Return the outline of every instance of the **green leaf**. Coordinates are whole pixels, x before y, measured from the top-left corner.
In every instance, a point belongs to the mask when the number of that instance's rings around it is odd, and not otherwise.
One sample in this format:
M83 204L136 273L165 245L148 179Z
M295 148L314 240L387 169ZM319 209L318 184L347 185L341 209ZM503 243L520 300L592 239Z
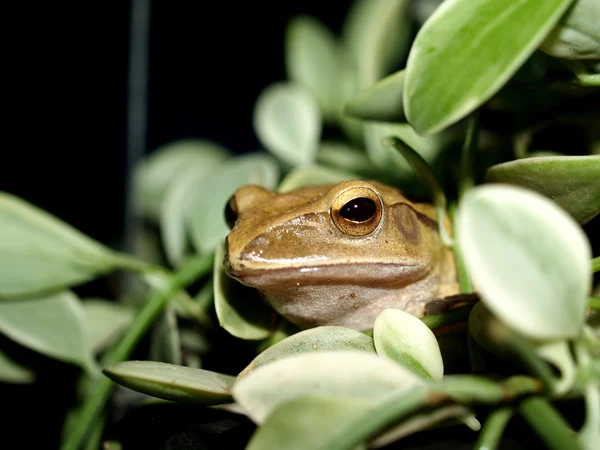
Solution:
M224 214L225 207L229 199L239 187L248 184L255 184L271 189L275 187L279 177L279 167L274 158L264 152L256 152L237 157L229 161L215 174L205 178L202 184L196 187L200 194L194 198L194 203L191 216L188 222L190 229L192 241L196 249L200 252L212 252L218 244L222 242L228 233L229 229L225 221Z
M340 395L369 400L374 403L392 392L402 388L408 389L424 382L408 370L369 352L348 350L346 351L327 351L297 354L270 363L258 368L248 375L236 381L232 390L234 398L243 408L252 420L260 424L279 406L288 401L307 394L324 395Z
M378 355L393 361L426 379L439 379L443 377L444 369L442 357L435 335L421 320L403 311L394 309L386 309L379 314L375 321L373 331L373 339Z
M407 62L404 92L404 110L410 124L421 134L433 134L460 120L492 97L532 54L569 6L573 0L520 0L507 3L495 0L447 0L436 10L419 31L412 45Z
M156 361L174 364L182 364L182 357L181 346L177 321L173 305L168 305L159 316L155 322L151 334L149 359Z
M35 372L12 359L10 357L0 350L0 382L4 383L25 384L34 382L36 378Z
M600 3L596 0L577 0L543 41L539 48L546 53L552 56L569 60L580 59L600 59Z
M103 370L104 374L117 383L130 389L162 399L184 403L197 404L206 406L231 402L231 394L230 390L236 377L215 372L158 362L150 361L125 361L111 365Z
M273 312L257 295L256 290L247 287L228 276L223 266L225 251L224 245L219 245L215 253L215 263L213 276L214 288L214 299L216 314L220 325L232 335L242 339L253 340L263 339L269 336L271 332L271 319Z
M335 98L334 94L337 86L338 56L339 51L337 40L331 31L319 21L309 16L299 16L292 19L287 26L285 44L285 60L288 79L304 86L311 92L317 101L324 116L331 119L335 114Z
M131 324L135 316L135 309L127 305L107 300L92 298L88 298L83 300L81 304L85 318L85 330L90 351L95 354L100 352L112 345Z
M183 172L190 170L205 174L210 173L231 155L227 150L214 142L196 139L184 139L167 144L157 149L145 157L136 165L133 178L134 199L143 214L153 219L159 219L167 191L181 176Z
M260 95L256 103L253 118L255 131L264 148L291 166L298 166L307 165L313 162L317 151L321 134L322 118L317 102L306 88L293 82L277 82L267 87Z
M261 353L238 375L238 379L248 375L258 368L268 363L279 360L285 357L301 353L308 353L324 351L343 350L351 350L371 352L375 352L372 338L359 331L339 326L321 326L315 328L304 330L286 338L270 347Z
M567 213L546 197L525 188L506 185L477 186L466 193L458 214L458 241L461 246L465 261L484 302L491 312L517 332L532 339L544 340L572 338L578 335L583 325L588 293L591 287L591 276L590 265L591 251L589 242L580 227Z
M0 331L11 339L20 344L47 356L63 361L81 366L94 376L98 369L92 355L87 339L85 316L79 300L71 291L64 291L60 293L45 297L14 302L0 302Z
M406 117L404 113L403 99L404 81L404 70L402 70L382 79L361 92L345 105L344 112L349 115L367 121L398 122L406 122Z
M277 449L295 450L316 449L327 449L329 443L334 442L341 428L339 424L351 422L361 417L373 405L368 400L354 397L332 395L322 396L306 395L291 400L282 404L271 414L263 425L258 428L248 443L247 450Z
M0 300L12 299L20 296L37 295L79 284L121 267L127 267L133 263L46 212L19 198L0 191L0 272L3 276L0 280Z
M581 224L588 222L600 213L600 156L568 156L534 157L511 161L490 167L486 173L486 181L518 185L538 192L552 199L568 212Z
M356 174L349 173L339 169L333 169L317 165L310 165L312 166L299 167L291 171L281 182L278 187L279 192L285 193L301 187L312 185L318 185L338 183L342 181L351 180L358 178Z
M358 73L359 87L363 89L373 84L387 74L389 70L399 64L409 43L410 23L408 13L408 0L355 0L347 15L342 32L343 41L352 57Z
M316 159L320 164L337 169L356 174L361 176L379 178L383 176L382 172L372 164L364 150L359 149L344 142L328 141L323 141Z

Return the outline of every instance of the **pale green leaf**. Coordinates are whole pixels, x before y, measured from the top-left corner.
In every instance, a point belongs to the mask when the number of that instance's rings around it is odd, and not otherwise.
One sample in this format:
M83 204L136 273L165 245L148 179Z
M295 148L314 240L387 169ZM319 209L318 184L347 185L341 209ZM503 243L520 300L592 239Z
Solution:
M353 350L371 352L375 352L372 338L359 331L339 326L321 326L315 328L304 330L286 338L270 347L261 353L238 375L238 379L248 375L258 368L266 364L280 359L289 356L301 353L309 353L322 351L345 350Z
M270 189L274 188L279 178L279 167L274 158L264 152L256 152L234 158L221 167L218 172L204 179L201 185L194 187L200 192L194 199L194 203L188 223L193 243L198 252L212 252L218 244L222 242L228 233L229 229L225 221L224 213L227 202L237 189L244 185L251 184L259 185Z
M235 380L233 376L205 370L151 361L126 361L114 364L104 369L104 373L115 382L130 389L165 400L202 405L213 405L231 402L231 388Z
M346 114L366 121L399 122L406 122L406 117L404 113L403 99L404 81L404 69L376 82L375 84L362 91L349 102L345 106L344 110Z
M0 191L0 300L29 295L36 295L82 283L128 264L129 261L55 217L20 198Z
M321 185L338 183L342 181L351 180L359 178L356 174L350 173L340 169L334 169L316 165L295 168L281 182L278 187L278 192L285 193L301 187L312 185Z
M561 18L557 26L553 28L549 34L540 45L540 49L551 56L570 60L577 59L588 59L595 60L600 59L600 2L597 0L576 0L568 11Z
M25 384L34 382L36 378L36 373L14 360L0 350L0 382L4 383Z
M324 116L329 119L335 115L335 96L338 68L338 44L336 38L330 30L315 18L308 16L297 16L289 22L286 30L285 51L285 60L288 79L304 86L311 92L317 101Z
M82 301L82 306L85 317L85 325L84 329L87 336L87 341L93 353L98 353L105 349L114 343L129 326L132 322L135 316L135 309L130 306L112 301L93 298L87 298Z
M322 118L317 102L307 89L301 85L291 82L277 82L267 87L260 95L256 102L253 119L255 131L264 148L291 166L300 166L309 164L313 162L317 151L322 129Z
M339 425L350 423L364 415L374 405L366 399L346 396L334 395L315 396L308 394L284 403L275 409L263 425L258 428L248 443L247 450L279 449L292 450L327 449L331 443L335 441L340 431L345 429Z
M213 275L215 311L220 325L232 335L242 339L255 340L263 339L269 336L271 332L271 319L273 312L258 296L255 290L245 286L228 276L223 266L225 251L224 245L219 245L215 253L215 263Z
M397 363L424 378L437 380L443 378L444 370L442 356L435 335L421 320L403 311L394 309L386 309L379 314L375 321L373 331L373 339L377 354Z
M538 192L552 199L575 218L581 224L588 222L600 213L600 156L568 156L534 157L511 161L490 167L486 173L486 181L512 184L521 186Z
M371 162L365 151L350 145L344 142L332 141L322 141L317 158L318 163L330 167L363 176L372 177L379 180L383 175L382 171L375 167Z
M168 305L159 316L154 323L151 334L150 339L149 359L153 361L163 362L173 364L181 364L182 360L181 344L175 311L173 305Z
M467 267L484 302L494 315L516 331L529 338L543 340L572 338L578 335L583 325L587 299L592 283L590 267L591 251L589 242L580 227L568 214L549 199L533 191L519 187L499 184L475 187L467 192L459 210L457 233Z
M143 214L153 219L159 219L167 191L181 176L183 172L192 169L198 173L209 174L231 155L227 150L214 142L198 139L184 139L164 145L146 156L136 165L133 177L134 202Z
M492 97L532 54L569 6L573 0L517 0L510 2L491 0L446 0L436 10L419 31L412 45L407 62L404 92L404 110L410 124L421 134L433 134L460 120Z
M47 356L63 361L81 366L92 374L96 374L97 367L92 355L86 330L86 319L79 299L71 291L65 291L49 296L15 302L6 301L0 303L0 331L11 339L20 344Z
M403 388L409 389L423 382L420 378L407 369L369 352L348 350L346 351L327 351L296 354L261 366L248 375L236 381L232 390L234 398L244 409L252 420L260 424L280 405L295 398L308 394L323 395L339 395L365 399L375 403L394 391Z

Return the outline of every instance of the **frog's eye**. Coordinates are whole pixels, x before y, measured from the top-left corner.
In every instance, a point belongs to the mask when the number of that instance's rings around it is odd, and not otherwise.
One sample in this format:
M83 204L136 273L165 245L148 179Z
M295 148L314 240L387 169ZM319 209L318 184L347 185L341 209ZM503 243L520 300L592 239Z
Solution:
M228 201L225 208L224 213L225 220L229 228L232 229L234 226L238 216L238 211L235 196L236 195L232 195Z
M343 232L349 235L356 236L363 236L369 234L375 230L381 221L382 213L382 204L378 195L371 189L364 187L359 187L343 191L334 201L331 210L331 216L335 225Z

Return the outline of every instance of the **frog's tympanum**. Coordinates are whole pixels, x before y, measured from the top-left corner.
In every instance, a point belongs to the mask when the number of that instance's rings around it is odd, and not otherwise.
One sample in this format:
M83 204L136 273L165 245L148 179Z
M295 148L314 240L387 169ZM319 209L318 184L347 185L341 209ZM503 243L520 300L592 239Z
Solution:
M409 202L397 189L372 181L346 181L338 184L306 187L282 194L251 185L240 188L232 197L226 209L226 215L232 229L226 240L227 250L224 262L228 274L248 286L255 287L278 312L302 329L322 325L339 325L362 330L371 329L376 317L385 308L398 308L419 317L424 315L426 304L431 300L458 293L455 264L452 254L443 244L439 235L433 205Z

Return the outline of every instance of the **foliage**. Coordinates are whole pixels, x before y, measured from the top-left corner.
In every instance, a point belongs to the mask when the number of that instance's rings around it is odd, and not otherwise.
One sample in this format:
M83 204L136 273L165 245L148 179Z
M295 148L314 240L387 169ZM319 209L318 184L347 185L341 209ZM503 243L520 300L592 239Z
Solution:
M138 230L139 249L132 255L107 248L45 212L5 192L0 195L0 332L18 345L82 368L78 404L65 424L63 449L75 449L102 431L106 417L102 412L116 383L160 399L209 407L220 405L246 415L259 426L246 448L305 448L308 434L311 448L346 449L383 446L418 431L463 423L477 432L477 448L496 448L511 417L519 413L549 447L591 449L600 439L600 356L598 294L593 275L600 267L591 247L599 232L581 228L600 213L600 140L597 105L600 70L599 3L588 0L515 1L471 0L412 2L401 0L355 0L339 37L313 17L299 16L287 24L285 62L289 78L267 86L255 105L254 128L265 150L236 157L216 143L199 140L178 141L155 151L138 164L133 195L144 226ZM448 213L455 225L452 237L439 228L455 255L463 294L477 292L481 301L420 319L398 310L385 310L378 316L371 335L340 327L321 327L300 331L275 314L255 292L228 278L223 269L223 240L228 230L223 213L227 200L240 185L256 184L285 193L297 187L351 179L376 179L433 200L442 221ZM229 356L227 348L212 348L206 336L223 329L255 356L240 373L220 373L200 367L209 351ZM118 300L78 298L73 288L120 269L135 276ZM14 354L0 352L0 380L11 383L34 383L36 374ZM567 398L585 403L585 422L576 432L558 410ZM149 333L151 340L147 361L129 361L140 340ZM512 361L507 371L497 361Z

